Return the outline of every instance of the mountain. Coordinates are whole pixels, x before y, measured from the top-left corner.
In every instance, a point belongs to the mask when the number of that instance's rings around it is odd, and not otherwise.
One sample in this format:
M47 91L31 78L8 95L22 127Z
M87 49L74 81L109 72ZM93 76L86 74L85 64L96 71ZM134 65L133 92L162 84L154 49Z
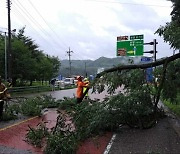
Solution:
M115 66L113 65L118 65L120 61L120 58L112 58L100 57L99 59L92 61L94 60L71 60L71 75L84 75L82 76L96 75L97 73L98 68L109 68ZM70 72L70 69L69 60L61 60L60 73L61 75L65 77L69 76Z
M91 60L71 60L71 75L82 75L86 76L87 73L87 76L92 75L96 75L97 73L98 68L105 68L105 69L114 67L115 66L125 64L132 63L132 57L119 57L113 58L101 57L93 61ZM69 60L61 60L60 73L61 75L65 77L69 76L70 72L70 69ZM133 59L136 64L138 62L135 62L140 60L138 59L141 57L134 57Z

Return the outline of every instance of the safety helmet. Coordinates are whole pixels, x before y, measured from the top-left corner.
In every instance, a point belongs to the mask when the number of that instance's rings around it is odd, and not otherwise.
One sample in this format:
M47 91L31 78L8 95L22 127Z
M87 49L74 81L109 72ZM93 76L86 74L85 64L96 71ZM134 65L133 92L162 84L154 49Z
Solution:
M84 81L88 81L88 79L86 78L84 78Z
M76 76L77 80L81 79L81 76L77 76L77 78Z

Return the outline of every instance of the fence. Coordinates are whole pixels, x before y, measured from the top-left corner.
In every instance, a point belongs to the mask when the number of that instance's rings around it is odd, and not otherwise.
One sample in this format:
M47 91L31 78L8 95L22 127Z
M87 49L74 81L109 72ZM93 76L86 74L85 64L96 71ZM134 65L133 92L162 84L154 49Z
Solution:
M29 92L38 92L48 90L51 88L48 86L27 86L25 87L15 87L9 88L9 92L12 93Z

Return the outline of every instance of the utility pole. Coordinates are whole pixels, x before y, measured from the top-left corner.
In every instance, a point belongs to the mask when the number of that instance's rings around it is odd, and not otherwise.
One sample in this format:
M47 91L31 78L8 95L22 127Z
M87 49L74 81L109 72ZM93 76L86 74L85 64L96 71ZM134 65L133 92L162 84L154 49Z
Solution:
M71 57L70 59L71 55L71 51L72 53L74 52L70 50L70 46L69 48L69 52L68 50L67 52L69 59L69 69L70 73L69 71L70 75L69 75L71 78Z
M86 61L85 64L85 77L87 77L86 66Z
M6 36L6 31L5 33L5 81L7 81L7 49Z
M11 5L11 1L9 0L7 0L8 15L8 78L11 79L12 77L12 59L11 44L11 20L10 15Z

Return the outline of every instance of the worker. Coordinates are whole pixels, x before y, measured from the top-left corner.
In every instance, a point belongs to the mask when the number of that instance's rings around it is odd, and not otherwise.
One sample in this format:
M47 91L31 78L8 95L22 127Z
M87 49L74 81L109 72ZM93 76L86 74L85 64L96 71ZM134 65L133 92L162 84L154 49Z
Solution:
M50 83L51 83L52 89L52 91L55 91L55 87L56 79L52 79Z
M86 91L85 98L86 100L88 97L88 90L86 93L87 87L84 87L83 89L83 93L85 93ZM88 78L84 78L84 83L89 86L89 82Z
M4 100L5 100L9 97L11 96L9 95L6 87L2 82L1 75L0 77L0 121L2 119L3 113Z
M8 83L8 88L12 88L12 79L9 78L7 81Z
M76 92L77 102L78 104L81 103L84 97L83 93L83 89L84 87L88 87L88 85L82 81L82 77L81 76L77 76L77 94Z

